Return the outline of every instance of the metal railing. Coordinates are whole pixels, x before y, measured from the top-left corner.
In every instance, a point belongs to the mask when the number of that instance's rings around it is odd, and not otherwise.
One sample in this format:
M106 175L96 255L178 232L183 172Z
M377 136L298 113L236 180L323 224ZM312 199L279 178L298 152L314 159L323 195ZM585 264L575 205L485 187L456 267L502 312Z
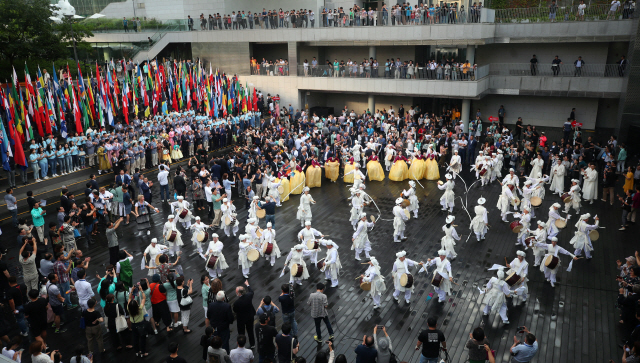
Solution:
M473 67L453 66L446 67L441 65L435 68L421 66L405 67L390 67L380 66L376 67L356 66L339 66L337 67L325 65L314 67L312 65L306 66L298 66L297 76L306 77L332 77L337 78L382 79L433 80L456 81L471 81L476 80L476 73L477 69ZM487 75L488 71L484 71L483 77Z
M625 67L621 67L617 64L585 64L579 68L574 66L573 62L568 63L555 66L548 64L539 63L535 66L529 63L494 63L490 64L489 75L502 76L533 76L586 77L624 77L630 67L628 63Z
M495 23L526 23L549 22L578 21L618 20L629 19L633 17L633 9L625 9L621 6L614 12L610 12L611 5L601 4L588 5L584 9L580 9L578 5L558 7L554 10L548 7L497 9L495 11Z

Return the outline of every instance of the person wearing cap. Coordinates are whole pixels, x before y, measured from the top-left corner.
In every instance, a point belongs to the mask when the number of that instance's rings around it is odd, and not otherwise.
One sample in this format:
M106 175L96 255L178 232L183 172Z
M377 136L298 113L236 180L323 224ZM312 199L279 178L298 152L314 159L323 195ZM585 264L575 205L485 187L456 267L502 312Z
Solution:
M509 169L509 174L505 176L506 177L502 180L502 184L512 184L516 186L520 185L519 184L519 179L517 175L515 174L515 170L512 168Z
M395 205L392 211L394 217L393 221L394 233L394 242L400 242L407 239L404 234L405 228L405 223L408 219L408 217L405 213L405 209L401 205L403 201L403 198L396 198Z
M511 292L509 289L509 285L504 280L505 274L502 268L499 268L496 276L492 277L485 287L486 299L486 305L483 311L484 316L488 316L490 312L495 313L499 311L500 316L503 320L503 324L508 324L510 323L507 316L507 310L506 297L510 296Z
M578 257L556 244L558 240L555 236L548 239L550 239L552 243L551 244L543 243L539 242L534 244L534 246L543 249L547 251L543 259L543 262L540 266L540 271L544 272L546 280L550 282L552 287L555 287L556 275L561 265L561 260L558 255L560 253L571 256L573 260L578 260ZM552 256L558 257L558 262L555 268L551 269L546 266L546 261ZM567 269L567 273L571 270L573 261L572 261Z
M163 245L158 245L157 238L153 238L149 246L147 246L143 253L143 265L147 259L147 255L149 257L147 265L152 267L156 267L156 257L160 254L164 253L167 249L167 247ZM148 276L153 276L154 272L152 270L154 269L148 269Z
M360 220L358 223L357 228L352 237L352 242L351 250L355 250L355 259L359 261L361 260L360 255L364 249L366 258L370 258L369 252L371 251L371 247L370 242L368 238L368 228L372 228L375 224L375 222L367 222L366 213L360 213Z
M571 198L571 202L565 203L564 213L568 213L572 207L578 215L581 207L581 197L580 192L581 188L580 188L578 179L572 179L571 182L572 185L568 193Z
M450 162L448 169L449 170L451 171L453 175L453 179L455 179L462 169L462 163L461 158L458 154L458 150L454 150Z
M255 246L251 243L249 235L243 234L239 236L240 243L239 241L238 261L238 265L241 266L243 275L247 279L250 271L250 268L254 263L248 259L248 253L251 249L255 249Z
M368 262L369 266L365 272L365 273L361 275L362 282L366 282L371 283L371 288L368 292L373 300L373 308L377 309L381 307L381 297L382 293L386 291L386 286L384 280L384 278L381 273L379 264L376 258L371 256Z
M397 258L394 264L392 270L392 276L394 280L394 290L393 297L397 303L400 293L404 293L405 300L408 305L410 303L411 295L415 287L415 282L409 289L402 286L400 281L403 274L410 274L410 268L420 263L407 258L406 257L406 251L401 251L395 254Z
M310 194L310 187L303 187L303 193L300 198L300 205L299 205L296 218L301 221L300 222L303 228L306 221L311 222L312 216L311 208L311 204L315 204L316 202Z
M528 279L528 262L525 260L526 254L524 251L516 251L517 257L505 266L510 269L506 273L507 277L514 273L521 277L520 281L512 286L509 287L512 293L522 296L523 303L527 301L528 293L528 287L527 283Z
M486 202L486 198L480 197L477 202L478 205L474 207L475 215L470 224L470 228L475 234L478 242L485 239L485 236L488 230L488 213L484 205Z
M222 219L225 223L224 232L228 238L232 232L234 237L238 231L239 227L239 222L236 218L236 208L231 201L227 198L223 198L223 203L221 207L222 215ZM228 219L230 222L228 225L226 222Z
M447 251L442 249L438 251L438 258L432 259L428 259L426 264L422 262L419 263L423 266L419 272L423 271L427 272L428 267L432 265L436 265L436 269L434 271L433 276L439 275L442 276L442 280L439 286L434 285L434 289L438 296L440 303L444 302L447 294L450 294L451 290L451 283L453 280L450 261L447 258Z
M444 190L444 192L440 199L440 203L442 206L442 211L446 211L448 206L449 213L453 212L455 196L453 191L455 183L452 180L452 174L445 174L446 182L442 184L438 184L438 188L441 190Z
M545 249L536 247L536 243L546 243L547 237L547 227L544 221L537 221L537 229L528 231L535 237L535 241L532 245L532 248L535 260L534 263L534 267L540 266L540 265L545 254Z
M480 163L476 164L479 166L482 165L481 169L478 171L478 175L480 179L481 183L482 186L491 184L490 183L490 182L493 166L493 162L490 156L489 155L485 155ZM485 170L487 171L483 174L485 175L480 175L481 170Z
M388 144L387 144L384 150L385 156L385 168L387 172L391 170L390 169L393 163L392 160L394 159L394 155L396 154L394 146L390 143Z
M184 245L181 239L181 232L177 229L174 215L168 215L168 221L164 223L163 232L163 236L165 240L169 247L169 253L172 257L177 253L179 253L181 249L180 247ZM172 242L167 239L175 230L176 236L174 241Z
M272 227L272 223L268 221L267 225L267 229L263 230L260 239L260 246L259 250L262 256L266 258L270 258L270 262L271 266L275 266L275 260L281 256L281 252L279 248L275 239L276 235L276 231ZM272 250L270 255L265 255L264 252L269 244L272 244Z
M562 160L558 157L557 163L551 170L551 174L553 178L551 182L550 189L551 192L560 196L563 194L564 184L564 177L566 173L566 167L562 164Z
M525 209L530 212L531 218L535 218L535 211L532 207L531 203L531 199L534 193L538 189L543 187L541 185L533 186L533 181L529 179L525 182L521 191L522 197L523 197L521 201L520 208L523 213Z
M280 194L278 190L278 188L283 184L280 182L276 182L276 178L272 176L270 177L269 178L269 190L268 195L272 197L277 207L281 207Z
M327 247L327 254L324 260L324 264L322 268L325 274L325 279L331 281L331 287L337 287L339 282L338 279L340 267L341 268L341 264L338 252L338 245L331 240L321 240L320 244Z
M227 263L224 255L222 252L223 247L224 247L223 243L219 240L219 236L215 233L211 234L212 241L209 242L208 246L204 255L201 252L200 256L208 263L210 257L213 256L217 257L215 268L210 268L207 264L205 268L209 274L212 280L222 276L222 271L229 267Z
M344 176L346 177L352 174L353 174L353 188L358 189L359 189L360 185L364 185L365 175L360 171L360 167L358 163L354 163L354 169L348 172L346 172Z
M524 208L521 214L515 213L514 216L518 218L522 227L518 233L517 237L516 246L522 244L526 250L528 247L525 242L525 240L529 235L529 230L531 223L531 218L530 209Z
M595 168L595 163L590 163L588 168L584 171L582 171L583 177L583 184L582 188L583 192L583 198L585 201L589 201L589 204L593 204L593 200L597 199L598 191L598 173Z
M317 254L319 249L308 250L307 243L311 240L316 240L316 236L324 237L324 235L316 229L311 227L311 222L307 221L304 227L298 234L298 239L301 240L302 246L304 246L304 249L309 251L310 261L313 265L317 263Z
M497 179L501 178L502 176L503 158L503 152L500 148L499 150L498 148L497 153L492 154L492 160L491 177L490 181L493 182Z
M591 252L593 248L592 242L590 236L590 232L599 228L599 219L596 215L595 220L595 224L592 225L588 224L588 220L592 216L588 213L581 215L579 221L575 225L576 229L574 237L570 240L570 244L574 246L575 250L574 254L577 256L581 256L583 249L587 259L592 259Z
M456 229L452 224L455 219L455 216L450 215L446 217L446 225L443 226L442 229L445 234L441 239L441 248L447 252L447 258L454 260L457 256L454 247L456 245L455 240L460 240L461 238L457 233Z
M354 140L354 144L349 151L352 155L353 160L355 164L359 167L360 165L359 166L361 159L361 144L360 146L358 139ZM345 177L347 175L346 171L345 173Z
M530 177L533 178L538 177L536 176L540 173L541 174L543 169L544 163L544 159L542 158L542 154L538 153L537 158L533 159L530 163L532 167L532 169L530 173Z
M309 274L308 269L303 257L313 255L311 254L318 251L306 250L303 244L297 244L292 248L287 257L285 262L285 266L282 271L282 274L288 266L291 272L293 265L300 265L303 270L303 274L299 277L295 277L290 273L289 284L295 284L302 285L302 280L305 280L309 278Z
M352 191L356 194L351 199L351 203L352 207L350 211L350 217L349 221L350 221L355 232L357 224L360 219L360 215L363 211L364 206L364 202L362 194L363 194L361 190L354 187Z
M560 207L560 203L555 203L549 208L548 217L548 221L546 222L548 230L547 231L548 235L548 239L555 237L559 232L559 230L555 224L556 220L561 220L567 222L569 218L569 214L567 218L563 218L559 215L558 211Z
M199 253L202 253L202 243L204 243L207 241L201 241L203 242L198 241L197 237L200 232L205 232L207 228L208 228L212 227L201 222L201 217L197 216L195 218L195 223L188 228L191 230L192 238L191 236L192 241L192 245L196 247Z
M501 213L501 217L503 222L508 222L507 217L509 213L509 209L511 201L516 199L512 191L516 187L512 184L502 185L502 190L497 203L497 207Z
M542 198L540 199L544 200L546 193L546 189L544 188L544 184L549 182L549 176L547 175L543 175L542 173L538 173L536 177L534 178L530 177L526 177L527 180L531 180L533 183L533 187L541 186L541 188L536 188L533 193L532 196L536 196Z
M253 218L258 219L257 215L258 205L260 197L258 196L253 196L250 204L248 210L248 218Z
M406 208L409 212L413 212L415 220L418 218L419 203L418 198L416 195L416 182L412 180L409 181L410 188L407 190L403 189L402 193L402 197L408 199L410 203Z
M473 168L472 167L471 172L475 170L476 178L480 180L480 177L479 172L483 169L484 159L484 153L481 149L476 157Z
M170 203L172 213L177 215L177 221L181 223L185 229L189 229L191 226L192 213L189 209L190 203L184 200L184 198L182 195L178 195L176 202ZM187 214L183 219L179 216L183 209L185 209L189 212Z

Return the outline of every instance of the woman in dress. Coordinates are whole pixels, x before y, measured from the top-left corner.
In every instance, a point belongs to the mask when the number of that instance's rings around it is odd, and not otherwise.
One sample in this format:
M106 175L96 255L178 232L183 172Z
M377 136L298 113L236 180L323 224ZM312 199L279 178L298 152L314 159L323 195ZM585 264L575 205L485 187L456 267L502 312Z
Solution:
M355 169L354 162L354 158L350 157L344 168L344 175L343 180L345 184L353 184L354 182L354 173L349 173Z
M409 169L409 178L414 180L418 180L424 178L426 174L427 167L426 162L419 149L416 149Z
M289 200L290 184L289 178L285 177L285 172L281 171L278 174L278 178L275 179L275 183L280 183L282 187L282 193L279 193L280 197L280 203L284 202L288 200Z
M628 170L625 176L625 183L623 187L625 193L630 190L633 191L634 189L634 177L633 168L628 166Z
M367 174L370 181L384 181L385 175L379 160L378 156L374 154L367 157L368 162L367 163Z
M103 144L101 144L98 148L97 152L98 158L98 164L99 170L98 172L99 176L102 172L106 172L105 173L111 168L111 164L109 158L108 160L108 155L105 148ZM55 168L54 170L54 174L58 174L56 173L55 172Z
M195 204L197 210L204 210L205 208L204 206L205 198L202 181L201 181L199 177L195 177L192 186L193 197Z
M339 168L340 164L338 159L332 156L327 161L324 166L325 172L325 177L333 182L336 182L338 178L339 174Z
M393 181L403 181L409 177L409 170L406 163L407 159L403 154L401 150L398 150L398 153L394 160L394 163L390 170L389 175L389 179Z
M430 145L427 152L425 156L426 158L426 163L425 178L428 180L440 180L439 169L438 164L436 160L437 153L436 153L431 145Z
M176 161L182 159L183 157L183 153L178 144L174 144L171 151L171 158Z
M304 186L305 180L305 176L300 166L296 160L292 160L290 164L292 172L291 173L290 180L291 194L301 194Z
M147 230L147 234L150 234L150 230L151 226L148 214L150 209L152 209L157 213L160 211L144 200L144 195L138 195L138 202L135 203L135 207L134 214L135 215L139 231Z
M308 159L308 164L309 165L305 166L306 170L306 186L310 188L317 187L321 187L321 165L317 161L316 155L312 155L310 159L310 164Z

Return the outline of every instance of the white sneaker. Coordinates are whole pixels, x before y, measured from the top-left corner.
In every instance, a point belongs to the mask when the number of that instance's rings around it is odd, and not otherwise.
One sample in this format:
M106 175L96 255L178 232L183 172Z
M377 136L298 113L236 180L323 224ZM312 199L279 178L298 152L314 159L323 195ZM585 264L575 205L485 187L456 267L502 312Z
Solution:
M396 296L393 297L395 301L399 301L398 297L394 297Z
M410 304L410 300L405 300L407 304Z
M50 177L46 176L45 175L44 180L48 180L49 178Z

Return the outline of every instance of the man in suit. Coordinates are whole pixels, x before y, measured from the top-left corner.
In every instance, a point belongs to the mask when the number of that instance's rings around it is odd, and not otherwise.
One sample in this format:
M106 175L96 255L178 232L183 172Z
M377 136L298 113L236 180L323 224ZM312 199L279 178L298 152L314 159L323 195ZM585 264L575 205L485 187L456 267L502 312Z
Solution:
M255 339L253 329L253 323L256 310L253 305L252 301L254 293L249 285L248 280L245 281L246 288L242 286L238 286L236 289L236 294L238 298L234 304L233 309L237 318L238 335L244 335L246 330L249 340L250 345L249 350L255 345Z
M91 187L92 191L94 189L99 190L99 186L97 181L96 178L95 174L91 174L89 183L91 183Z
M152 203L152 199L151 186L154 184L151 182L145 177L140 185L140 189L143 195L144 199L147 203Z
M476 140L474 135L470 135L468 143L467 162L470 165L475 164L475 151L477 144L477 140Z
M327 162L329 158L333 157L334 154L333 153L331 150L330 146L327 145L325 151L323 152L322 159L323 163L325 163Z
M231 307L225 300L227 298L222 290L215 295L215 301L209 304L208 307L205 321L206 327L212 327L221 338L223 342L222 346L227 352L228 355L230 351L229 343L230 335L230 330L229 326L234 322L234 316Z
M185 179L184 179L180 173L180 170L177 170L173 181L174 188L177 195L185 197L187 187Z

